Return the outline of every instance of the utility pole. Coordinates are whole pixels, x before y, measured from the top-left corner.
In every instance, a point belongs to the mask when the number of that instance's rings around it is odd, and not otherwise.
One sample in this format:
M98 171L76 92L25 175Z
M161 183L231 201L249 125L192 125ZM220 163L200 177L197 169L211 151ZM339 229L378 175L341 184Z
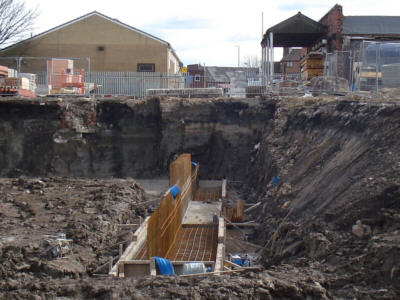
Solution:
M262 12L261 15L261 39L263 38L264 32L264 12Z
M265 71L265 64L264 60L265 60L264 52L264 48L265 47L261 46L261 60L259 73L260 73L262 85L264 85L265 77L264 75ZM261 40L263 40L264 32L264 12L262 12L261 15Z
M238 48L238 67L240 67L240 45L236 45L234 46Z

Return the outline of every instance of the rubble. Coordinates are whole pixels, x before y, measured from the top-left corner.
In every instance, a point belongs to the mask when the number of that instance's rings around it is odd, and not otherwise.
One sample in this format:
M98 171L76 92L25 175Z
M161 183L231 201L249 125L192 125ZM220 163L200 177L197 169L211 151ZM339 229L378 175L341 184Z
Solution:
M313 77L311 80L312 90L311 88L312 94L313 96L317 96L323 93L324 93L332 95L344 95L349 92L349 84L347 79L339 77L331 76L319 76L317 77Z
M356 236L361 239L369 237L371 234L371 227L362 223L360 220L357 220L356 224L352 226L352 233Z
M139 204L146 199L144 193L133 179L90 180L63 178L50 178L30 179L21 177L17 179L0 179L0 224L3 229L0 236L0 277L7 278L14 278L21 272L33 273L30 278L42 273L46 276L55 277L71 276L75 277L90 274L101 264L108 261L110 256L118 255L119 249L113 245L129 236L129 230L121 232L117 224L126 223L134 223L138 221L139 216L144 217L147 213L146 206ZM31 212L16 222L15 218L27 211ZM87 208L91 208L91 213L87 213ZM25 192L29 188L33 193Z

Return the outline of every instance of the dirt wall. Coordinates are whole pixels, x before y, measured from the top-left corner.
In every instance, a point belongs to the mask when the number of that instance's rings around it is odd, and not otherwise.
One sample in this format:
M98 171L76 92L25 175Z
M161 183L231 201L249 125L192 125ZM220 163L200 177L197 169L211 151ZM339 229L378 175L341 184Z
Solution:
M258 190L257 195L248 198L263 202L263 209L253 213L252 218L264 223L253 236L264 246L263 261L266 267L290 265L304 269L317 267L331 283L326 284L336 298L347 298L351 295L367 299L383 299L379 291L385 291L386 300L398 298L400 264L394 259L400 255L400 248L396 243L400 238L400 208L399 204L400 190L400 107L398 103L313 98L308 100L298 99L277 102L273 130L263 136L254 161L254 168L250 179L251 191Z
M117 99L89 101L84 99L68 99L46 98L33 101L19 100L8 100L0 102L0 132L4 138L0 142L0 176L66 176L91 178L96 177L131 177L142 178L167 174L168 166L175 156L185 152L191 152L194 160L201 163L202 177L207 178L221 178L229 174L230 178L244 178L249 171L242 168L250 158L249 153L273 116L274 106L271 101L249 100L171 99L125 100Z

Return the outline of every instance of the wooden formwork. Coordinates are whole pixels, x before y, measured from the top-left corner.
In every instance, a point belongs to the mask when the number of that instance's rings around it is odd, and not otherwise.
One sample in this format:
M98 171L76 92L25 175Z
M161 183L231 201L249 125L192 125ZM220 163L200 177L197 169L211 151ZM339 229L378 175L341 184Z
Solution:
M192 200L197 201L217 201L222 198L221 187L199 187L195 192L194 199Z
M225 233L225 224L223 218L219 218L219 224L182 224L183 218L185 214L190 200L197 195L207 201L218 200L221 196L221 188L205 190L200 190L198 177L199 167L198 163L193 169L190 154L183 154L170 165L170 185L179 185L180 193L174 198L169 189L166 193L158 208L137 231L137 240L131 243L111 271L109 275L124 277L137 276L149 274L156 275L156 269L154 261L154 256L164 257L170 260L180 275L184 262L202 262L206 265L218 270L223 269ZM196 194L197 190L201 192Z
M244 206L244 205L243 201L239 199L236 203L236 206L227 206L225 209L225 215L228 220L232 222L239 222L237 223L243 222Z
M165 256L172 246L181 226L182 214L182 203L183 205L182 197L178 196L175 200L169 191L160 204L158 209L153 213L149 221L147 232L147 245L148 257L158 256L165 257Z
M187 208L189 200L192 196L192 182L197 180L198 165L196 168L195 178L192 177L192 171L191 154L181 154L170 166L170 186L178 185L181 191L175 199L173 197L170 191L167 192L164 197L158 208L151 217L147 229L147 257L151 257L155 256L166 257L168 253L174 253L174 249L175 241L181 230L182 220Z

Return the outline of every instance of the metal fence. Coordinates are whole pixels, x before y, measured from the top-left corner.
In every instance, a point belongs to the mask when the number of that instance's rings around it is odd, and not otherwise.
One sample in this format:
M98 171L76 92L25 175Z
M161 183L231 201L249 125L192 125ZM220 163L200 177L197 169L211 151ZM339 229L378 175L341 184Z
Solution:
M347 80L350 92L361 93L368 94L375 97L380 97L384 93L396 93L395 89L400 88L400 42L385 42L363 41L353 45L352 50L346 51L338 51L327 54L325 59L324 76L336 78L343 78Z
M29 89L39 95L54 94L84 94L89 95L112 96L128 95L137 98L145 98L147 89L222 88L225 96L245 97L262 94L265 88L261 87L261 80L258 72L245 72L241 71L215 78L209 75L203 76L182 73L176 74L152 72L98 72L90 70L90 58L57 58L35 57L0 57L0 66L8 66L8 77L14 78L11 87L19 91ZM10 80L1 84L5 87L10 87ZM26 78L22 81L21 77L29 77L29 84ZM2 95L6 95L3 90Z
M239 89L245 96L250 94L255 95L261 93L261 81L257 74L247 74L240 80L234 77L218 81L214 78L210 76L193 76L189 74L181 74L159 73L153 72L149 73L137 72L92 72L86 74L85 78L96 84L97 88L93 89L93 93L99 95L128 95L140 98L146 97L146 89L175 89L192 88L196 89L201 88L222 88L225 96L230 96Z
M149 72L92 72L90 73L86 73L86 77L90 82L96 84L91 92L98 95L127 95L142 98L146 96L146 89L176 89L185 88L187 84L184 75L176 74Z
M0 66L8 67L8 80L0 76L0 92L4 95L16 89L30 89L38 94L73 93L91 95L108 95L113 96L126 95L138 98L145 98L147 89L219 88L223 89L224 95L230 97L252 97L266 93L266 87L262 85L262 76L257 72L238 71L227 74L212 76L206 71L206 76L183 73L177 74L150 72L91 72L90 67L90 58L69 58L61 59L30 57L0 57ZM400 87L400 42L381 42L365 41L352 44L349 51L338 51L326 55L324 66L324 76L335 79L344 79L339 83L347 82L349 92L359 92L378 97L383 93L391 93ZM288 74L284 79L280 74L274 77L273 83L280 88L280 82L285 79L295 81L300 85L302 84L298 74L294 74L290 79ZM5 76L6 71L0 68L0 75ZM300 92L308 88L303 86L301 89L297 88ZM324 88L320 88L322 92L326 92Z
M400 87L400 43L392 42L363 42L360 49L360 59L353 64L355 64L354 75L354 85L357 91L374 91L378 97L381 92L386 92Z
M351 82L352 74L352 51L336 51L333 53L327 53L325 58L324 65L324 76L337 77L344 78Z

